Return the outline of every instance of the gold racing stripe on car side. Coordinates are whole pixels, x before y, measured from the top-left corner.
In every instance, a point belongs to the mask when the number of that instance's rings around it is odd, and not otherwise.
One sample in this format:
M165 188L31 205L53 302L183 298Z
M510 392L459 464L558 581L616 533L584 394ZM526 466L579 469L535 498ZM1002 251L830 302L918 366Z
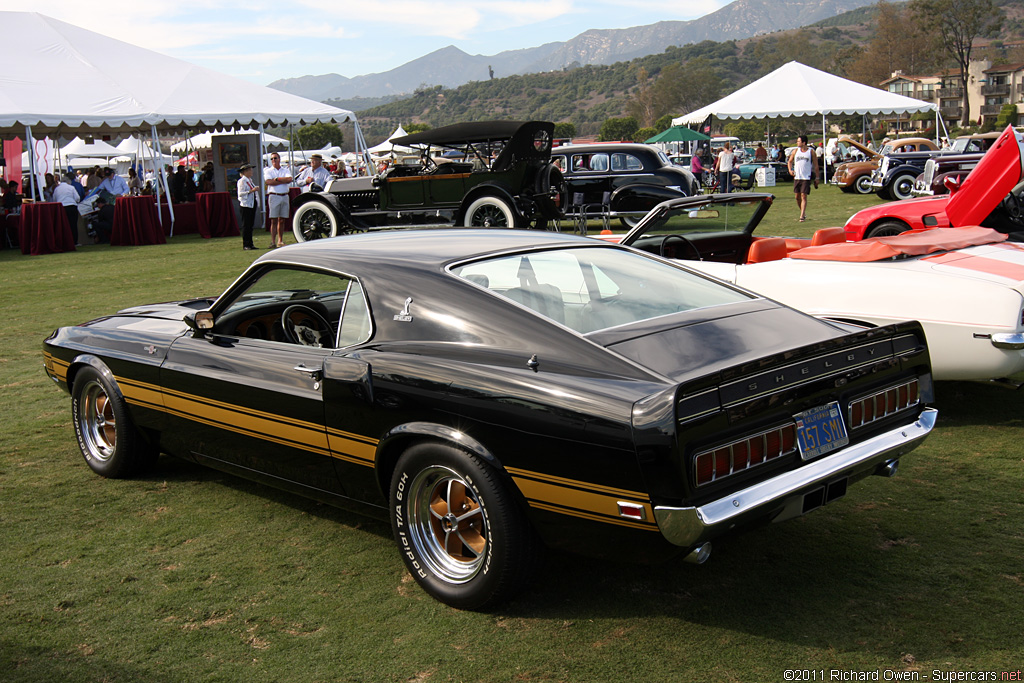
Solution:
M380 440L327 427L328 441L333 457L356 464L371 467L375 466L376 447Z
M535 508L595 521L614 524L642 530L658 531L649 498L643 493L554 476L517 468L506 467L515 482L531 506ZM620 516L617 502L625 502L643 506L645 520L626 519Z
M66 382L67 376L67 371L71 364L54 356L48 352L44 352L44 366L49 374L62 382Z

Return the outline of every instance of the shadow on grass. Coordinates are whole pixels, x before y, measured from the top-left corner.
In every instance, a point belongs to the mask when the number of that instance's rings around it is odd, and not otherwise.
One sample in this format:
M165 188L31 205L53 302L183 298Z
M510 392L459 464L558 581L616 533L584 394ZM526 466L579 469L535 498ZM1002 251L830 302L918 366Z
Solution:
M0 639L0 671L5 672L0 677L7 681L146 681L150 683L168 683L176 679L154 675L151 668L136 668L120 663L115 663L98 656L87 646L81 646L75 651L52 649L41 646Z

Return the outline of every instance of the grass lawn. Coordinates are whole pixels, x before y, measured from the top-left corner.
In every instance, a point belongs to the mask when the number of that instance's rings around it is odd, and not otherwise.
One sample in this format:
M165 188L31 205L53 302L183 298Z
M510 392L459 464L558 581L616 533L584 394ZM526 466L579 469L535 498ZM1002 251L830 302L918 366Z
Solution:
M532 590L496 614L457 612L428 598L405 571L387 525L165 456L152 476L124 481L102 480L86 467L73 438L69 400L43 374L41 342L50 331L131 305L220 292L261 252L242 252L239 239L206 240L184 235L158 247L84 247L73 253L34 257L0 250L6 317L0 337L0 681L145 681L150 682L247 681L786 681L786 670L806 670L806 680L837 680L831 670L919 676L934 681L934 671L999 673L1024 668L1024 404L1021 394L984 385L939 384L940 426L924 446L905 458L897 478L864 480L843 499L797 520L720 540L707 564L640 566L552 554ZM762 234L809 236L817 228L842 224L852 211L878 201L827 188L811 193L808 222L801 225L789 186L780 186Z

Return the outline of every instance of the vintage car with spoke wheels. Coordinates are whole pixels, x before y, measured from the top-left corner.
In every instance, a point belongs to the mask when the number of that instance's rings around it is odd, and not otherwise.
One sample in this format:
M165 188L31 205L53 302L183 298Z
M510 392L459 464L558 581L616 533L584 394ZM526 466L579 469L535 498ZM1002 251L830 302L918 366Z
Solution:
M854 241L872 237L896 235L909 230L926 230L942 227L959 227L984 226L1010 235L1013 242L1024 239L1024 185L1024 135L1008 127L992 145L977 164L959 184L952 177L945 182L950 194L916 198L874 206L860 211L849 218L845 226L847 238Z
M938 149L933 141L923 138L907 138L887 143L878 152L847 136L840 136L837 147L843 157L856 155L865 157L861 159L853 159L841 162L837 165L829 182L836 185L845 192L854 192L860 194L871 194L874 190L871 185L873 172L878 168L883 157L889 154L915 151L934 150Z
M560 202L565 190L562 175L550 161L554 124L547 122L488 121L457 124L393 139L393 144L414 149L417 153L401 159L381 174L365 177L333 179L323 191L302 193L293 202L293 233L298 242L361 231L380 226L442 224L472 227L530 227L542 229L562 216ZM458 154L458 162L446 158L445 153Z
M841 498L849 485L869 475L893 475L899 459L920 444L935 424L927 342L917 322L861 330L826 322L652 255L584 237L537 231L461 229L377 231L285 247L258 258L222 296L135 307L56 331L43 342L46 373L72 397L72 420L85 461L100 475L119 478L151 468L159 451L390 521L398 551L412 576L427 593L454 607L483 610L517 594L534 575L544 546L617 559L707 558L712 538L748 525L793 518Z
M665 200L685 196L691 196L699 192L699 183L690 171L672 163L664 152L651 145L623 143L568 145L555 148L551 157L561 168L565 179L567 196L564 207L567 218L602 217L617 219L627 227L633 226L653 207Z
M1024 380L1024 246L1008 243L1007 236L987 228L948 228L848 243L842 227L820 229L809 239L757 236L753 232L775 198L768 194L733 194L666 202L622 239L622 243L663 256L820 317L866 326L883 325L913 317L920 320L926 333L934 376L938 380L992 381L1019 387Z

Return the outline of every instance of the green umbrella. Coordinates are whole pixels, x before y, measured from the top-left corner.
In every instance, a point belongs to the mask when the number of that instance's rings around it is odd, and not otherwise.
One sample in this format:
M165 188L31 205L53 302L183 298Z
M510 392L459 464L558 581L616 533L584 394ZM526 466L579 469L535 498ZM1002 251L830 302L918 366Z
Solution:
M686 127L682 126L674 126L663 131L657 135L646 140L645 143L681 142L686 141L703 141L710 140L710 137Z

